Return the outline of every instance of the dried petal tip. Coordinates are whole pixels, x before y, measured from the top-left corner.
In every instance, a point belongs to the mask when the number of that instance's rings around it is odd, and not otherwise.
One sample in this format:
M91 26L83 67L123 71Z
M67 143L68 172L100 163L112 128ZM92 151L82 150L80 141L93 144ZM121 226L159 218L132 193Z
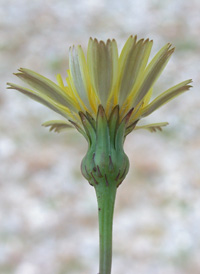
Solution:
M81 111L79 111L79 115L81 119L81 120L83 123L84 124L85 123L87 119L85 114Z
M105 115L105 111L102 105L99 105L98 109L98 113L97 116L99 116L104 117Z
M67 130L69 128L73 128L72 125L69 124L64 121L60 120L50 120L52 121L48 121L42 124L42 126L46 127L50 127L49 131L53 131L59 133L62 131Z
M123 117L123 121L126 123L124 124L127 124L133 112L134 108L135 107L131 108L124 118Z
M118 119L119 117L119 109L120 111L119 105L116 105L113 109L111 113L109 119L109 123L114 117L114 119Z
M162 131L162 127L169 125L169 123L167 122L163 122L161 123L157 123L141 126L137 126L136 125L135 130L141 129L145 129L151 132L156 132L157 130Z

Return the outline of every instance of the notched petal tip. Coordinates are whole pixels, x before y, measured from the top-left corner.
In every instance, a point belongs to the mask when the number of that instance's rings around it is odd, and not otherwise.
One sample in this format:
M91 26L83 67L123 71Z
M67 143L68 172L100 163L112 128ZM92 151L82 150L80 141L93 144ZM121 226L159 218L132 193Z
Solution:
M17 70L20 72L26 74L27 73L29 69L23 68L21 67Z
M168 49L172 46L172 44L168 42L166 45Z
M49 127L49 131L53 131L59 133L62 131L66 130L73 127L72 126L72 125L69 124L64 121L60 120L51 120L53 121L48 121L42 124L42 126L47 127Z
M175 47L174 47L170 49L169 47L168 51L168 56L169 56L175 51Z
M188 79L186 83L186 85L188 88L189 89L192 87L194 86L188 84L193 83L193 80L192 79Z
M130 35L128 39L129 41L129 39L134 40L136 41L137 39L137 35Z
M8 82L7 84L6 82L7 86L6 88L9 89L15 89L19 88L19 86L13 83Z
M145 129L151 132L161 131L163 130L162 127L164 127L170 124L167 122L161 122L163 123L158 123L152 124L141 126L137 126L136 125L135 130L141 129Z
M6 83L7 87L5 88L9 89L13 89L12 84L13 83L8 82Z

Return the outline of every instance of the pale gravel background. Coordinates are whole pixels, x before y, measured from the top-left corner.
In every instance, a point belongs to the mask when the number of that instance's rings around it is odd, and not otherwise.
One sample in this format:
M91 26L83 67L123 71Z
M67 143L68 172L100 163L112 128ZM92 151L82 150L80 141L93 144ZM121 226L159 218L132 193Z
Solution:
M73 44L81 44L86 51L89 36L101 39L116 38L120 49L130 34L138 34L139 38L148 37L154 40L153 54L166 42L171 42L177 48L157 86L157 92L161 92L174 84L186 79L192 78L194 88L146 119L150 122L168 121L170 125L162 133L152 134L145 131L135 132L127 138L125 148L131 162L130 172L118 192L114 224L114 245L113 274L200 274L200 181L199 177L200 119L200 98L199 93L200 75L199 70L200 36L200 3L198 0L158 1L132 0L82 1L0 0L0 115L1 119L0 128L0 274L94 274L98 272L98 239L96 202L93 188L81 177L79 166L87 148L86 141L74 130L61 134L48 133L47 129L40 127L41 123L48 120L59 118L57 115L16 92L6 91L5 86L6 81L18 82L12 74L20 67L30 68L54 80L57 72L64 76L68 65L68 47Z

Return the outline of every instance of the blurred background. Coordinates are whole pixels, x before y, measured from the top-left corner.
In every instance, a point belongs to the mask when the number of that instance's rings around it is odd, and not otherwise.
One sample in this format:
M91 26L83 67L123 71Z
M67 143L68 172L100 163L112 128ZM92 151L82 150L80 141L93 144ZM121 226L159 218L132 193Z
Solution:
M5 274L88 274L98 273L98 232L96 200L94 190L81 175L79 166L88 146L74 128L62 134L51 133L40 125L47 120L60 119L58 115L15 91L6 91L6 82L21 83L11 74L21 67L29 68L54 80L57 73L65 77L68 66L68 46L81 44L86 52L89 36L101 39L116 38L120 50L129 36L137 34L139 38L149 38L154 40L152 55L168 42L172 43L176 50L155 87L155 95L184 80L192 78L194 87L150 116L146 121L151 123L168 121L170 125L161 132L151 133L143 130L134 132L128 136L125 146L131 165L130 172L118 191L114 221L113 274L179 274L200 274L200 165L199 161L200 135L199 57L200 49L200 2L196 0L170 0L166 1L152 0L95 0L60 0L54 1L0 0L0 180L0 273Z

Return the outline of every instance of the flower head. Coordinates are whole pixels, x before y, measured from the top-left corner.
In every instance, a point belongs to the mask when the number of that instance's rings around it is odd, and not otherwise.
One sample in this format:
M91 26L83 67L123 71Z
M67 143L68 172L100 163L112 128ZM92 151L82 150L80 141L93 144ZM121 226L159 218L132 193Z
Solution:
M108 39L106 43L90 37L87 52L87 56L85 56L81 47L70 47L69 52L69 68L67 71L66 86L59 73L57 76L57 84L37 73L29 69L21 68L15 75L29 85L31 89L26 88L12 83L8 83L10 89L15 89L35 100L43 104L63 116L67 120L55 120L44 123L43 126L50 126L50 130L54 130L59 132L73 126L85 137L89 144L88 151L82 162L81 168L84 176L91 184L95 186L101 181L112 181L118 186L123 180L128 172L129 164L128 158L124 152L123 145L126 135L136 129L144 128L153 131L160 130L169 123L160 123L143 126L136 126L139 121L144 117L149 115L157 109L178 95L189 89L191 80L187 80L176 85L163 92L156 98L150 102L154 85L167 63L174 50L170 44L165 44L149 63L148 61L153 42L148 39L142 39L137 42L137 36L129 36L119 56L116 41Z
M69 66L68 75L66 79L67 85L64 84L60 75L57 76L58 85L32 70L21 68L15 75L29 85L31 89L10 83L8 88L17 90L48 107L63 116L67 121L54 120L42 124L58 132L73 126L88 140L88 150L81 164L81 170L83 175L95 189L98 203L100 247L100 260L99 273L111 273L112 251L112 224L115 198L117 187L121 184L129 170L129 160L124 151L123 146L126 135L135 129L145 128L151 131L161 130L167 123L152 124L144 126L135 126L139 121L178 95L189 89L191 80L187 80L168 89L150 102L154 85L167 63L174 50L169 43L164 46L148 64L148 62L153 42L142 39L137 42L137 37L130 36L124 46L120 55L118 57L118 48L115 40L100 41L90 38L86 58L80 45L69 49Z
M83 117L86 116L96 121L99 106L102 106L108 120L115 106L119 106L119 122L121 122L127 113L132 110L130 117L126 125L126 135L135 129L145 128L154 131L168 124L166 122L137 127L136 125L140 119L150 114L169 101L190 88L190 84L191 80L187 80L176 85L162 93L156 98L150 102L154 85L167 63L174 50L170 44L165 44L149 63L148 62L153 42L148 39L142 39L137 41L137 36L130 36L126 42L119 56L116 41L108 39L106 43L90 37L87 52L87 56L85 56L81 47L70 47L69 52L69 68L67 71L68 76L66 79L67 84L65 85L59 73L57 76L57 84L37 73L28 69L22 68L15 74L32 88L30 89L12 83L8 83L10 89L15 89L25 94L35 100L45 105L61 115L69 121L87 138L87 133L84 126ZM45 126L50 126L50 129L58 132L71 126L67 121L54 120L42 124Z

